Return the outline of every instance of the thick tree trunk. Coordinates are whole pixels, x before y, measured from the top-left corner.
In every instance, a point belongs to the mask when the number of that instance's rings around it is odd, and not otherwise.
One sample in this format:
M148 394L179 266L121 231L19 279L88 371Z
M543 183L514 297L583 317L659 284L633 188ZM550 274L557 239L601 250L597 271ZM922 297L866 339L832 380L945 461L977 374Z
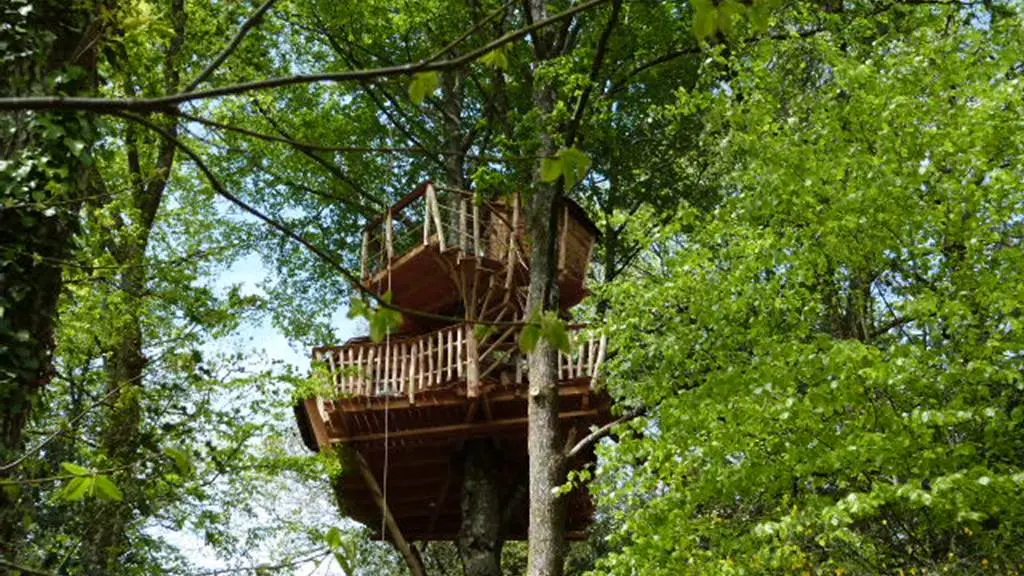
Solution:
M57 305L63 284L61 265L70 255L78 225L78 211L89 171L85 161L94 136L91 122L83 115L58 113L43 115L11 114L0 119L0 199L8 207L0 212L0 478L11 476L17 467L13 464L24 448L23 432L38 396L52 376L52 358ZM55 0L33 1L28 12L6 10L5 16L22 20L5 23L9 33L4 37L8 53L21 55L6 63L0 78L0 92L9 95L27 94L55 82L58 91L72 95L89 93L95 85L96 53L100 32L97 1L82 1L71 4ZM0 490L0 554L14 556L22 528L24 511L15 491Z
M542 338L527 358L528 368L529 540L528 575L533 576L561 576L564 569L565 545L565 503L556 490L565 480L565 464L561 449L561 432L558 419L557 352L552 343ZM543 183L538 165L533 177L533 189L525 210L527 234L531 243L529 287L526 312L528 318L538 316L545 311L557 311L559 302L557 279L557 209L561 183ZM533 106L546 117L554 111L557 98L555 87L547 79L533 82ZM556 56L558 41L557 30L549 28L532 34L535 57L541 63ZM548 128L542 124L538 156L548 157L556 154L556 147ZM530 19L537 22L548 16L545 0L529 0Z
M467 440L463 454L463 490L461 502L462 521L457 542L465 576L501 576L502 522L503 518L500 485L501 452L489 438Z

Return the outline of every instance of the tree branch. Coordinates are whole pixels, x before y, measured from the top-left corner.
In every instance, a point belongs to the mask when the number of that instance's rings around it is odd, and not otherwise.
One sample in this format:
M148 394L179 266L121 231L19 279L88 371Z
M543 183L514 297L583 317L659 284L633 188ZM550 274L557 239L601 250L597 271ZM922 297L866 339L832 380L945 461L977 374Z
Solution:
M566 459L572 459L583 451L589 448L605 437L609 435L614 427L643 415L648 411L642 407L631 410L619 418L599 428L582 439L578 442L569 450L565 454Z
M194 101L295 85L328 82L370 81L388 77L409 76L424 71L444 71L463 67L495 49L520 39L537 30L566 19L609 0L589 0L557 14L506 34L483 46L458 57L434 62L424 60L398 65L362 70L309 74L300 74L241 83L220 87L158 97L137 99L49 96L0 98L0 111L25 110L78 110L114 114L118 112L144 112L165 111L181 104Z
M218 195L288 238L300 244L342 275L354 290L362 294L382 307L407 315L451 323L467 323L465 319L430 313L398 306L385 301L381 296L362 285L361 281L336 258L282 223L272 218L228 191L208 166L194 150L172 134L148 119L128 113L114 110L108 113L129 121L136 122L173 141L177 147L193 161ZM531 323L511 321L485 321L480 319L467 322L478 325L505 326L523 326Z
M594 58L592 64L588 84L580 95L576 105L574 113L567 130L566 147L572 147L577 135L591 93L599 75L607 49L608 43L613 30L618 20L621 7L621 0L613 0L611 13L608 21L598 41Z
M272 6L277 0L266 0L240 27L231 41L205 69L184 89L183 93L191 93L211 75L215 72L220 65L232 54L248 33L253 28L258 24L262 17Z

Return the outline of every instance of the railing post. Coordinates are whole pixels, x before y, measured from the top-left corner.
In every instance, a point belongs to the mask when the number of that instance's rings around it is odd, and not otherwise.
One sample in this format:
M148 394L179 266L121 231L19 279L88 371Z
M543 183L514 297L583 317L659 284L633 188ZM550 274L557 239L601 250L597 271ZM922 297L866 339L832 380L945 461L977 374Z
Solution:
M478 203L474 199L472 211L472 217L473 221L472 225L473 231L473 253L474 257L480 257L481 253L480 248L480 236L481 232L480 225L480 208Z
M475 331L470 324L464 324L467 362L466 372L467 388L467 393L468 397L478 397L480 385L479 379L478 346Z
M407 393L410 404L413 404L415 400L415 392L416 388L415 383L417 375L417 367L416 362L418 355L418 343L415 342L411 344L407 361L409 367L408 372L409 374L407 386L408 388Z
M438 236L439 248L442 252L446 250L446 246L445 233L440 212L439 205L435 189L432 185L428 185L426 193L429 214L433 217Z
M426 195L424 198L423 233L423 245L425 246L429 245L430 233L430 227L431 217L429 205L429 199Z
M507 258L507 264L505 286L506 290L511 289L514 268L516 260L516 256L517 242L516 244L519 215L519 194L515 193L513 196L511 224L511 228L509 234L509 244Z
M458 244L462 252L466 252L468 243L468 228L467 223L468 213L467 200L465 195L460 194L459 211L459 240Z

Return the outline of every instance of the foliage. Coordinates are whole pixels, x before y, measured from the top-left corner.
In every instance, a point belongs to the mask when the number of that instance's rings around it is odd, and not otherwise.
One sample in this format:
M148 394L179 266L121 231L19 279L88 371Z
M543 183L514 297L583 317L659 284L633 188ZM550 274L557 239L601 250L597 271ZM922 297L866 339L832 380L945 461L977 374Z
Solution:
M601 563L599 573L687 574L892 573L974 573L985 567L1004 574L1020 571L1022 506L1021 361L1021 153L1020 124L1019 77L1022 54L1019 14L960 7L892 8L882 14L858 7L835 17L789 13L779 24L814 32L750 46L706 61L706 69L725 68L729 79L679 96L679 106L697 108L714 121L704 134L720 143L717 161L726 165L727 200L710 215L684 207L655 242L639 270L610 288L612 336L619 352L610 381L620 397L657 407L653 417L633 425L599 474L604 503L612 508L618 549Z

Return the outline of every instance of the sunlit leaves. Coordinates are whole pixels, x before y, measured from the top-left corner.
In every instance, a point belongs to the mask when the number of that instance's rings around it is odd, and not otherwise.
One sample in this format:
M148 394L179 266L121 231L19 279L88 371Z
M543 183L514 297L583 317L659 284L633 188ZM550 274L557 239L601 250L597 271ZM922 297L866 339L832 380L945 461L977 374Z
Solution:
M416 104L422 103L426 97L432 94L439 88L441 79L439 72L433 71L428 71L415 74L409 86L408 92L411 100Z
M503 70L507 70L509 65L506 45L502 45L480 57L480 62L486 65Z
M588 155L576 148L568 148L560 150L554 157L542 158L540 166L540 176L542 181L552 182L564 177L566 189L571 189L585 177L591 166L591 160Z
M518 346L523 353L529 353L533 351L541 339L549 343L560 352L568 354L572 349L571 338L566 323L552 310L540 315L534 315L521 329L518 341Z
M354 298L351 303L348 314L349 318L361 317L369 321L371 339L375 342L382 342L388 334L395 332L401 325L403 321L402 314L396 310L386 306L371 307L365 300ZM389 291L382 296L382 300L386 305L391 303L391 292Z
M58 492L57 497L62 500L70 502L80 501L88 497L93 497L105 500L120 501L124 498L121 491L108 476L70 462L62 462L61 467L72 476L62 489Z

